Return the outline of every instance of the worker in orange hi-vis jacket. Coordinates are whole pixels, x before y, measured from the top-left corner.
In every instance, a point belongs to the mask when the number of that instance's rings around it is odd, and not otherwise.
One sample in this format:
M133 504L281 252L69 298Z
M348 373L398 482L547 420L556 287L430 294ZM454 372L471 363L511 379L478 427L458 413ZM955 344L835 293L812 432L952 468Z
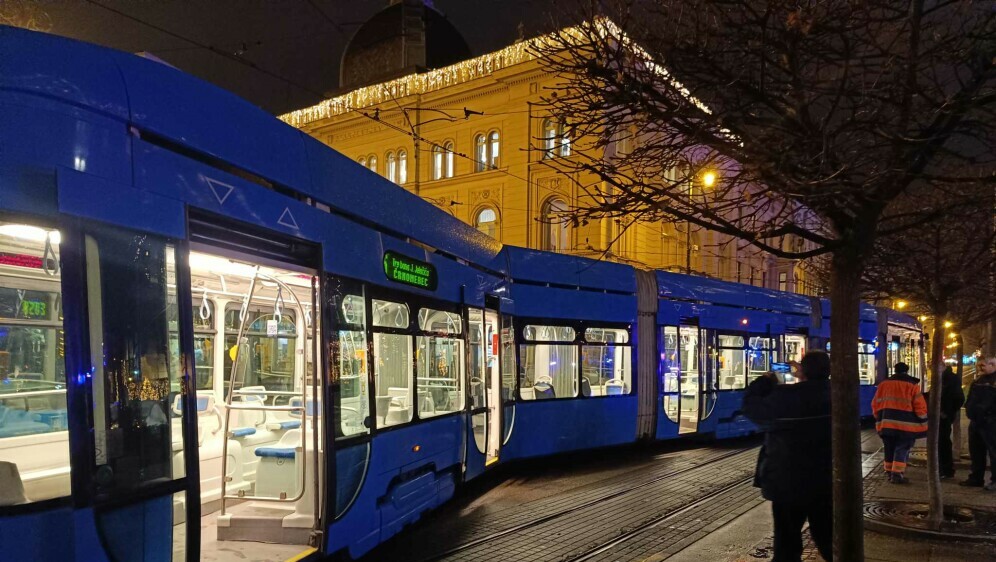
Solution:
M872 403L872 408L876 421L876 429L883 441L885 453L884 467L890 482L898 484L904 484L910 482L904 475L910 451L917 438L925 437L927 433L927 405L920 388L919 379L908 375L909 366L900 362L895 365L893 375L879 384Z

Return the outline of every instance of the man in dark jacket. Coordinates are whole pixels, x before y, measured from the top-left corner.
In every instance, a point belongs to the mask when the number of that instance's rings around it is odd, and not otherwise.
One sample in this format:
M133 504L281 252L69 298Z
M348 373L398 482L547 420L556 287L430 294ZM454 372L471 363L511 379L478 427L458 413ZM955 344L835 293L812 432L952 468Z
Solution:
M822 352L809 352L804 356L795 373L799 383L790 385L779 384L774 373L758 378L747 387L743 401L743 414L765 431L765 442L759 456L755 484L761 488L763 496L772 502L774 525L774 562L799 562L802 552L802 527L808 518L812 537L823 558L829 562L832 558L832 491L829 356Z
M964 486L985 487L990 490L996 490L996 359L989 359L978 363L977 368L980 374L970 387L967 401L965 405L966 415L969 419L969 447L971 459L971 472L967 480L960 484ZM987 457L990 465L991 476L989 485L985 486L985 477Z
M940 474L942 479L949 479L955 477L952 436L953 423L965 401L965 397L961 384L961 379L949 365L942 374L941 389L941 400L938 449Z

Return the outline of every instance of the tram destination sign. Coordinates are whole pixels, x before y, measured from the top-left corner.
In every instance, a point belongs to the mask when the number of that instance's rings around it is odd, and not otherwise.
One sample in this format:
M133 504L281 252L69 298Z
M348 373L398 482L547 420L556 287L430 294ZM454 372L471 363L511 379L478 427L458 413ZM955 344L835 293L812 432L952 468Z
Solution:
M426 262L414 259L388 250L384 255L384 270L388 279L400 283L432 291L436 290L438 282L437 272L434 266Z

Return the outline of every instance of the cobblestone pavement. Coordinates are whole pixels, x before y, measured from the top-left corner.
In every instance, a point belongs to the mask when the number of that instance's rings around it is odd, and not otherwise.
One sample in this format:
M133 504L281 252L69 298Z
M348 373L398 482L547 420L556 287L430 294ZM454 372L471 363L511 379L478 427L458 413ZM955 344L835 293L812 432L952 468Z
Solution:
M758 495L749 485L740 486L752 476L756 460L756 440L623 460L606 473L578 479L575 486L564 486L561 480L573 478L565 474L551 478L541 465L513 468L506 481L469 502L457 499L455 505L441 510L373 552L363 560L534 561L562 561L575 559L646 526L657 523L658 532L672 537L671 542L681 540L694 532L700 532L709 522L687 523L705 515L716 516L743 503L740 496ZM708 509L708 504L695 506L696 500L722 491L724 508ZM611 549L589 559L614 560ZM688 509L688 517L668 517L684 509ZM556 493L544 494L537 489L556 488ZM574 466L583 474L585 466Z

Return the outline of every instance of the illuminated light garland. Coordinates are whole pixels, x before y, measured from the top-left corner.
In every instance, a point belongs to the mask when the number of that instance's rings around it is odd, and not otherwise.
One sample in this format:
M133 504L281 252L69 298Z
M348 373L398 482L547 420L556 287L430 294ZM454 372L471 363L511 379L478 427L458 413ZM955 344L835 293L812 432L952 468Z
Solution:
M516 43L499 50L448 66L423 73L412 74L379 84L362 87L339 96L322 101L315 105L281 115L277 117L292 126L300 128L311 123L400 98L432 92L485 77L512 66L538 59L537 52L544 48L582 39L586 36L579 25L547 35ZM593 24L599 36L603 38L617 38L630 49L654 72L665 78L672 87L706 113L712 112L697 99L661 65L653 61L651 55L632 40L613 22L607 18L597 18Z

